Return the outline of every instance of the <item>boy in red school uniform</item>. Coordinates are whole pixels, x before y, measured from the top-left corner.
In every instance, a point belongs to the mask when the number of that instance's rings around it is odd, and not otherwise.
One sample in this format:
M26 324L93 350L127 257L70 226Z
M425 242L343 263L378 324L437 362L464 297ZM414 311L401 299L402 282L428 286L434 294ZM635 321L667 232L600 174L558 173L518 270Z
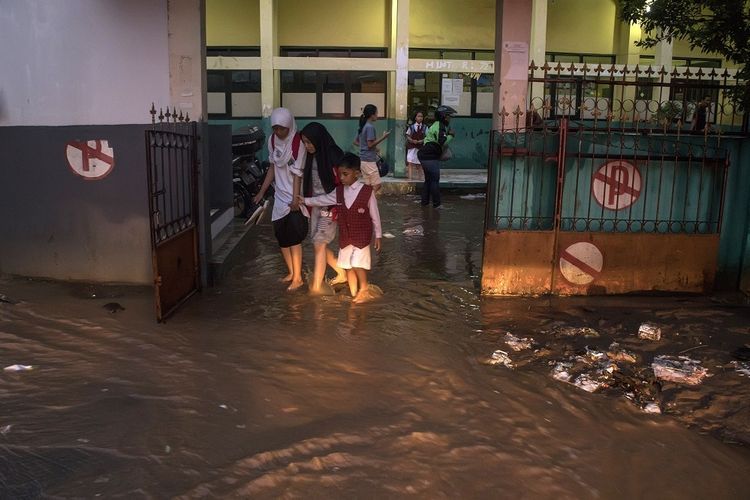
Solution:
M371 295L368 291L367 271L371 269L371 245L379 252L381 247L382 230L377 202L372 187L363 183L360 179L361 171L361 163L359 157L351 153L345 153L339 163L338 172L341 183L333 192L313 197L307 197L299 201L309 206L324 206L335 205L335 215L339 229L339 251L337 263L339 267L346 270L348 285L355 304L366 301ZM373 246L372 242L374 233L375 239Z

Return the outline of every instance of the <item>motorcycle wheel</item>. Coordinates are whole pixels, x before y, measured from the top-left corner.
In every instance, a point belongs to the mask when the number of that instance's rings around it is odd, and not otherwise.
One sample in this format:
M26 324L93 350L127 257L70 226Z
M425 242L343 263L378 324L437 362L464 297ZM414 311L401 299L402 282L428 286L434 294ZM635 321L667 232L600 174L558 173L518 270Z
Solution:
M248 217L248 211L252 203L251 196L243 186L236 182L233 184L233 188L234 198L233 196L234 214L235 217Z

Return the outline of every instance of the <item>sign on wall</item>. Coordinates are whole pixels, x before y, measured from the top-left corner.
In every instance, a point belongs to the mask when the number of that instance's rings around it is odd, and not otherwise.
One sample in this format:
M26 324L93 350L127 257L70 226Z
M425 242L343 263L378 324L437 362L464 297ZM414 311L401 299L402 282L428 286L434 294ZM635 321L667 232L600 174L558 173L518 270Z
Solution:
M112 170L114 166L114 153L113 148L109 146L108 140L90 140L88 141L71 141L66 144L66 158L69 166L73 172L87 180L100 180L107 176Z
M613 160L602 165L594 175L592 181L592 189L594 197L599 204L610 210L621 210L629 207L636 202L640 195L642 179L639 170L631 163L620 160Z
M585 285L594 281L600 274L603 268L604 260L602 253L596 246L588 242L578 242L569 246L562 251L559 258L559 265L561 273L566 280L575 285Z

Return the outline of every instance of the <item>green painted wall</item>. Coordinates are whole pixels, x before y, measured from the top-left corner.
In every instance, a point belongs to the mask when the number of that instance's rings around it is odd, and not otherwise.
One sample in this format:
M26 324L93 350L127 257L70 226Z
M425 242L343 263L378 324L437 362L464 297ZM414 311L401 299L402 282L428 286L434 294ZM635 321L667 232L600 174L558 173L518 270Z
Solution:
M491 128L491 120L487 118L454 118L451 123L456 133L456 137L452 143L453 158L444 164L444 168L457 169L485 169L487 164L487 153L489 145L489 132ZM357 131L358 123L357 119L298 119L297 123L300 130L306 124L312 121L317 121L325 125L338 144L345 150L350 147ZM248 125L256 125L261 124L267 135L271 132L267 120L253 119L234 119L232 120L210 120L210 124L230 124L233 129ZM382 119L375 124L379 134L388 129L393 129L393 133L403 133L405 130L395 130L395 119ZM382 149L388 162L395 168L394 148L396 144L389 138ZM400 169L396 172L397 176L405 176L403 164ZM350 150L356 152L355 148Z
M668 151L668 156L674 154L674 137L666 137L663 146L660 139L638 138L636 144L633 136L614 136L610 146L571 131L566 152L574 157L566 160L562 210L562 231L586 231L585 218L592 220L591 230L612 231L615 223L620 230L668 232L692 232L696 227L694 222L686 222L684 227L678 224L670 226L666 221L698 221L698 232L704 233L710 230L708 222L717 219L722 185L720 175L708 166L701 170L699 161L677 164L668 160L637 163L644 186L639 198L631 207L616 212L602 208L592 197L591 180L594 172L606 159L591 159L591 153L608 153L613 160L619 157L621 144L623 158L637 153ZM505 147L531 148L538 156L506 156L495 160L490 189L490 217L487 228L500 229L551 230L554 213L556 162L543 162L543 157L556 155L558 137L553 134L543 139L539 134L529 137L508 135L502 140ZM741 289L750 290L750 195L750 140L723 138L720 147L728 152L729 162L717 264L716 288L731 290ZM704 139L698 137L683 137L681 149L683 155L691 148L694 155L700 155L699 149ZM642 220L663 221L658 223L642 224Z

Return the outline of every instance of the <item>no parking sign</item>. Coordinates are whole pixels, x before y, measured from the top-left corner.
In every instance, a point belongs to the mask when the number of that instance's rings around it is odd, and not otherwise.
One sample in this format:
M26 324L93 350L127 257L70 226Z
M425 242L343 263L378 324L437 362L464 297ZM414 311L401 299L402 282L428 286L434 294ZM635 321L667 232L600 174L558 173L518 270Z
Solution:
M114 152L112 147L110 147L107 140L91 140L87 141L71 141L66 144L66 159L70 168L75 174L80 176L87 180L100 180L107 176L112 170L114 166Z
M592 192L597 202L604 207L611 210L620 210L630 207L639 197L641 190L641 175L638 169L631 163L621 160L614 160L607 162L599 168L592 178Z

